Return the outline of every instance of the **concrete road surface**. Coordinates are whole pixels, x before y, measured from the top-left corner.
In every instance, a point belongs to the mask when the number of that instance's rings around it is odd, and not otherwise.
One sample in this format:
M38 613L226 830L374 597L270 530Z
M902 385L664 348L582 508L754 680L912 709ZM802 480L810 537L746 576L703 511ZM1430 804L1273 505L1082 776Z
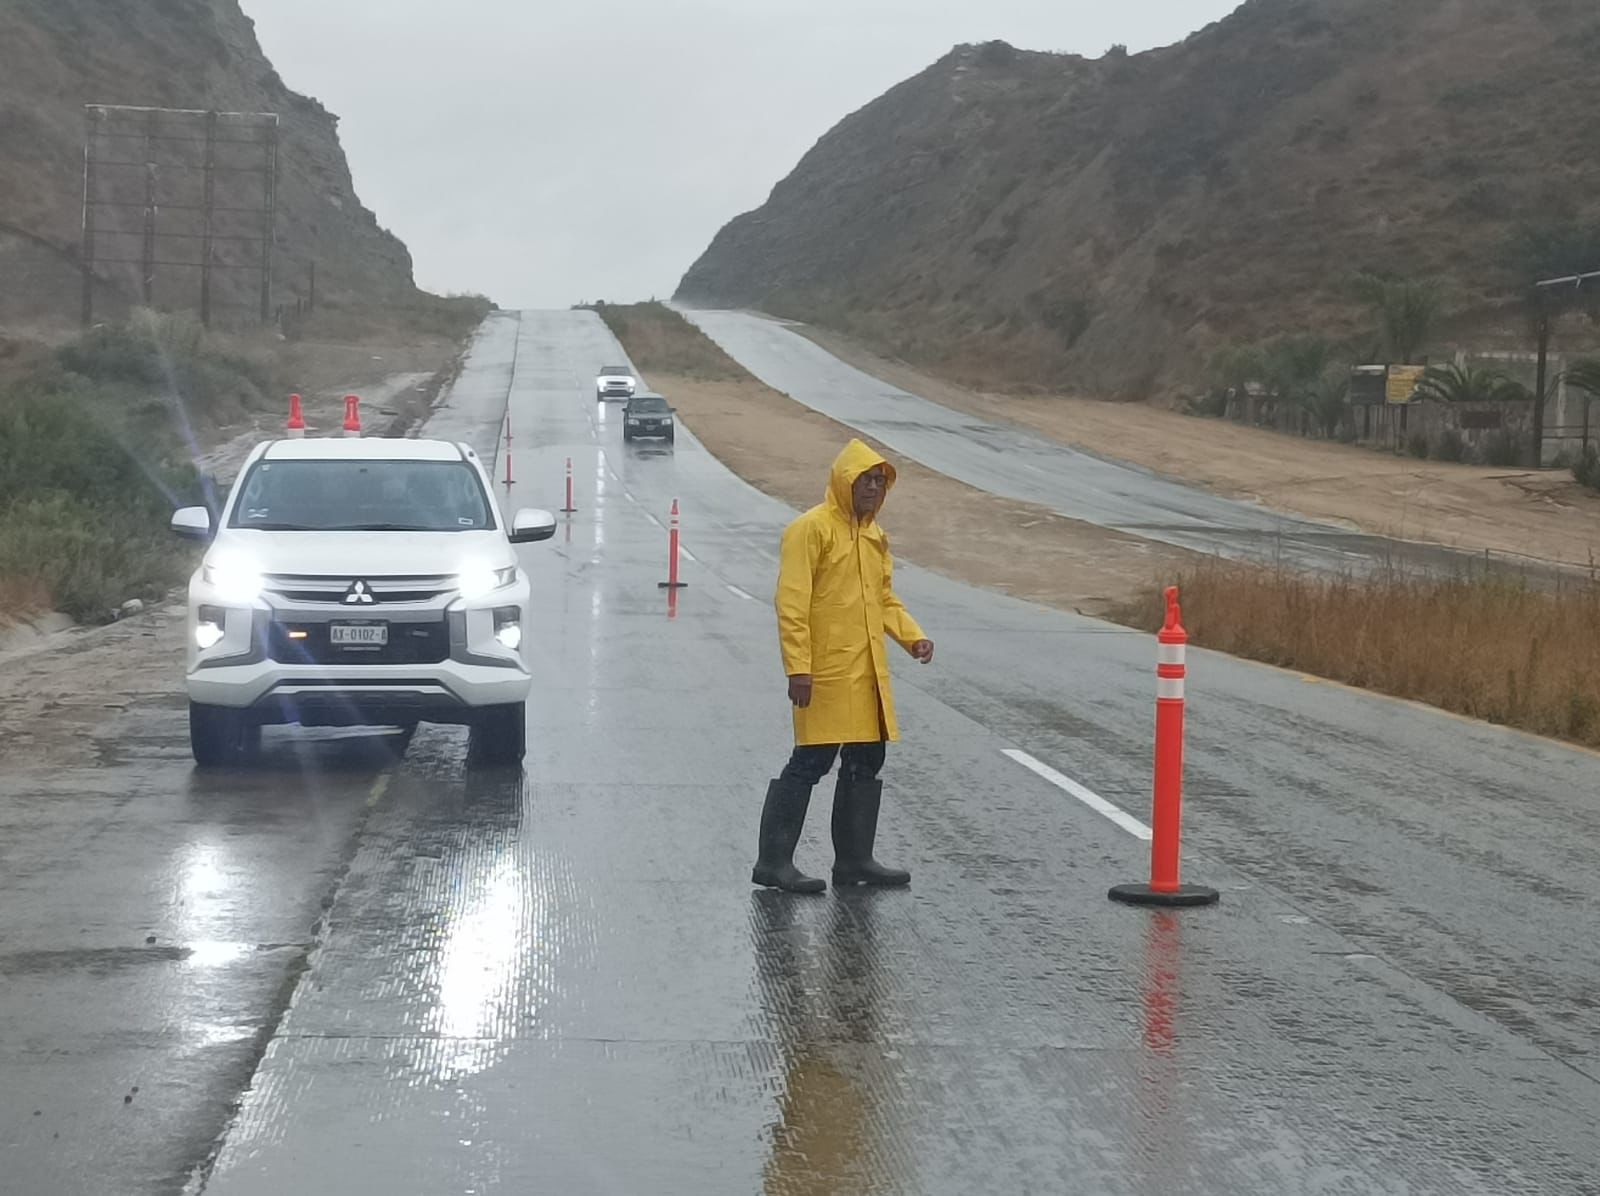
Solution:
M109 718L100 761L68 775L0 777L7 850L0 899L0 1189L127 1193L178 1189L151 1159L190 1159L205 1194L527 1192L1571 1193L1591 1190L1600 1168L1600 1005L1591 877L1600 861L1600 757L1199 651L1191 656L1187 878L1222 889L1219 908L1159 915L1108 904L1106 887L1144 874L1149 761L1155 651L1150 637L975 590L902 566L898 587L940 645L933 667L896 666L905 741L891 752L879 856L914 869L911 890L798 897L751 890L747 882L761 792L787 752L788 724L770 606L777 532L792 513L734 479L681 429L676 447L621 443L620 408L595 403L592 371L621 351L590 313L523 313L509 376L503 339L482 346L463 383L493 369L509 384L517 479L506 505L560 506L565 459L576 463L578 509L552 543L522 550L535 585L529 756L522 772L467 773L459 732L425 729L393 769L355 745L274 737L268 768L200 779L174 747L175 704ZM676 496L683 507L686 591L665 595L667 510ZM825 871L828 791L818 790L801 864ZM207 1059L217 1025L258 1036ZM167 911L154 956L140 953L151 911ZM248 1081L236 1118L227 1118L227 1086Z
M1369 535L1270 510L1055 442L1020 426L978 418L903 391L842 362L782 321L749 312L678 309L732 357L767 385L929 467L989 493L1038 505L1070 518L1211 555L1331 573L1366 572L1389 563L1431 572L1454 572L1483 567L1483 555ZM1496 560L1495 567L1549 574L1552 570L1527 560Z

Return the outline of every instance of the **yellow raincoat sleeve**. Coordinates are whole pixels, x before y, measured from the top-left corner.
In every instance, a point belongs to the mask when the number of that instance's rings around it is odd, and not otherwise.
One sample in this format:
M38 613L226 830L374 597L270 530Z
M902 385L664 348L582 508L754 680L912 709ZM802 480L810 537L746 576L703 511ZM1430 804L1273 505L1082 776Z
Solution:
M802 518L790 525L782 538L778 582L775 602L784 667L787 676L808 675L813 673L811 628L811 608L816 567L824 552L824 530L816 519Z
M915 643L926 638L925 633L895 593L893 587L893 559L885 540L884 551L883 594L883 623L885 632L903 648L909 650Z

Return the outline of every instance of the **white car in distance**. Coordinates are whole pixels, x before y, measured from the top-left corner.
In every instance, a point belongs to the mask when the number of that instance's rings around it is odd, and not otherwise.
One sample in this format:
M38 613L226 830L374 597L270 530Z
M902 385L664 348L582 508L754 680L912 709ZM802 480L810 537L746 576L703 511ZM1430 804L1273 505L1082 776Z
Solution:
M257 750L263 725L397 726L409 734L422 720L469 726L471 762L513 765L526 753L526 697L532 684L521 650L531 586L512 546L553 537L557 523L549 512L523 509L505 526L483 465L468 446L434 440L329 439L270 441L255 448L240 473L214 526L207 507L180 509L171 520L175 533L210 543L189 587L186 684L193 756L202 767L240 762Z
M604 366L599 372L596 379L597 401L618 400L626 400L634 396L639 382L629 366Z

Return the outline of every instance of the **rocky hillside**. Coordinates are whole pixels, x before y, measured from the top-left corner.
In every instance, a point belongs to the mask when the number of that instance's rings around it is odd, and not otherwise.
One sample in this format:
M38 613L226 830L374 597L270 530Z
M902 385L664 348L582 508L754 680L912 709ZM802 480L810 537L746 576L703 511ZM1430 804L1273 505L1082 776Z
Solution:
M848 331L908 359L978 384L1079 385L1107 394L1143 395L1189 376L1215 346L1303 329L1359 339L1367 320L1345 283L1359 269L1445 279L1459 321L1512 335L1501 262L1508 235L1521 223L1592 216L1600 185L1592 122L1600 115L1600 8L1591 0L1250 0L1232 15L1172 47L1132 56L1116 51L1097 59L1016 51L1003 43L962 47L836 126L758 209L731 222L683 279L678 298L691 303L752 306Z
M400 241L382 229L357 197L337 134L337 119L315 101L288 90L266 58L237 0L4 0L0 5L0 320L76 319L79 308L78 258L86 103L277 113L281 118L276 249L277 302L291 302L307 290L309 263L317 262L319 299L359 297L366 303L409 298L414 291L409 253ZM100 273L100 309L111 315L140 294L138 267L106 266ZM218 273L218 308L246 313L253 309L256 281L244 272ZM165 272L161 300L178 307L198 292L194 273ZM107 257L140 245L131 238L104 244ZM124 173L123 187L143 189L142 169ZM247 248L220 247L224 260L244 261ZM135 230L142 225L142 214L133 212L114 217Z

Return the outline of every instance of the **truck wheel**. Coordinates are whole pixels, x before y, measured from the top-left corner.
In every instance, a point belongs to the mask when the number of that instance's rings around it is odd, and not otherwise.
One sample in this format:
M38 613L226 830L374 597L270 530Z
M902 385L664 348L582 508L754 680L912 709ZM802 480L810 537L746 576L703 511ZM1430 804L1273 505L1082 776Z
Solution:
M249 722L241 710L189 702L189 724L192 755L198 766L206 768L224 767L241 763L260 750L261 726Z
M526 702L484 708L477 715L470 729L468 758L469 764L487 767L508 767L518 765L526 754Z

